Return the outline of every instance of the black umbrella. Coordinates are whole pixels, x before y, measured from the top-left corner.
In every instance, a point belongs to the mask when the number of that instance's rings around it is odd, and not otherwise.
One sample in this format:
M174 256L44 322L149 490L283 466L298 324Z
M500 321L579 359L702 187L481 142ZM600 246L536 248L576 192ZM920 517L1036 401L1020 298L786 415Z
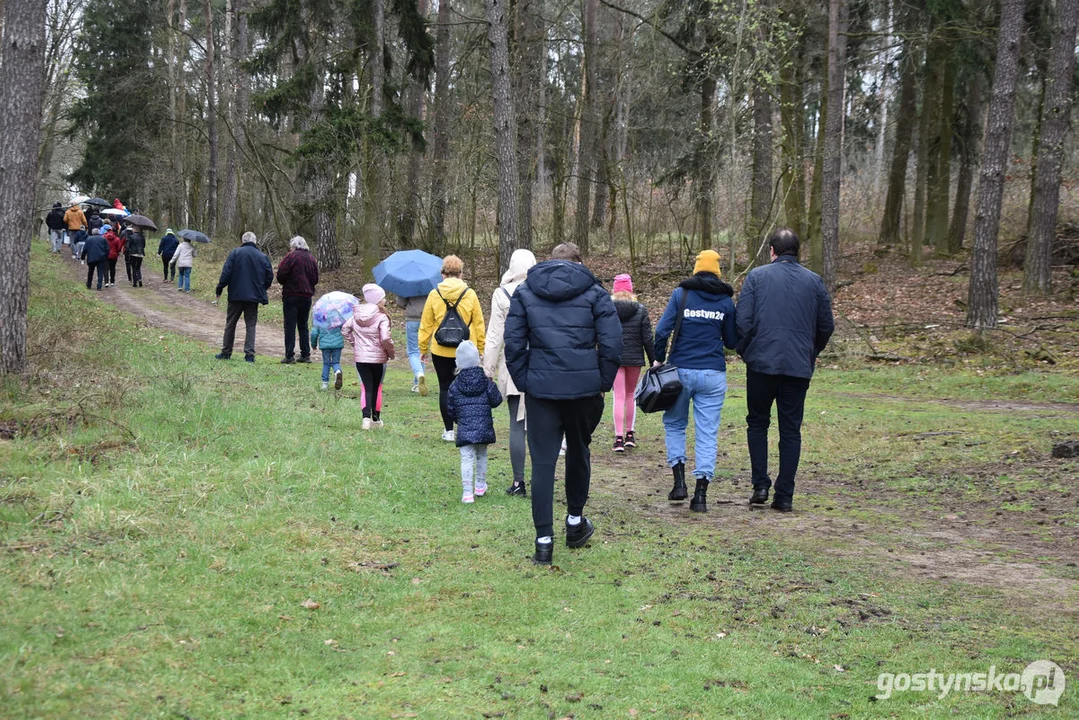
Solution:
M123 218L123 222L136 226L148 228L152 230L157 230L157 227L155 223L144 215L137 214L133 214Z
M191 229L184 229L176 233L182 238L190 242L210 243L211 239L205 234L199 231Z
M102 207L111 207L113 204L101 198L91 198L83 202L84 204L97 206Z

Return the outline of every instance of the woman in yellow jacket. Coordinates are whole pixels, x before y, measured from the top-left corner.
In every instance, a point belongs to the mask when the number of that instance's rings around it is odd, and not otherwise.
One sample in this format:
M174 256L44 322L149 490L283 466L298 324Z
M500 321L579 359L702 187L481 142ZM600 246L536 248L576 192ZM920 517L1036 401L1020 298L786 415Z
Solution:
M445 429L441 439L451 442L455 441L454 423L447 410L447 393L456 373L456 348L442 346L433 337L446 315L447 303L456 305L456 309L463 322L469 326L470 339L483 356L486 330L481 306L476 292L462 280L463 261L454 254L444 258L441 272L443 280L428 296L424 306L419 329L419 345L422 359L425 363L429 354L438 379L439 389L439 406Z

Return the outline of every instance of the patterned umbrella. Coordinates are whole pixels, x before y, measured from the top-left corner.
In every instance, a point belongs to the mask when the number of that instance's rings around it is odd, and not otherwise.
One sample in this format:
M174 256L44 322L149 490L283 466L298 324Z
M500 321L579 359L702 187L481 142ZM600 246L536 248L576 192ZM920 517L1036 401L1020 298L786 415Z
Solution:
M316 326L322 329L329 329L341 327L352 317L353 309L362 302L353 295L340 291L332 291L320 297L313 306L313 321Z

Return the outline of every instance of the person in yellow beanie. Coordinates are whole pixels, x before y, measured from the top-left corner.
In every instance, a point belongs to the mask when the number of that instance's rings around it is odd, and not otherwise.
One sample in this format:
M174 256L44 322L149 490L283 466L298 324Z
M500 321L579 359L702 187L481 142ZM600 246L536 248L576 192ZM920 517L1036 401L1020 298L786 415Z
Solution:
M688 496L685 474L686 440L690 401L693 405L695 430L695 492L690 504L690 511L707 512L706 496L708 485L715 472L719 423L727 386L724 348L734 349L738 341L732 287L720 279L720 256L715 250L705 250L697 255L693 276L682 281L672 293L665 310L656 326L655 347L656 365L666 361L676 366L683 389L674 405L663 414L668 464L672 470L674 485L667 498L672 501L684 501ZM670 348L667 342L674 335Z

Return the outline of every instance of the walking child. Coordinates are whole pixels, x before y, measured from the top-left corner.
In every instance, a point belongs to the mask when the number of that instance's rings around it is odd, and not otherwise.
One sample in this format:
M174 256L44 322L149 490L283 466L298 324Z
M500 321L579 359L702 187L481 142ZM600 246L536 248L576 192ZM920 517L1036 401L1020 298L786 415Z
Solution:
M384 376L386 361L395 357L394 345L390 335L390 322L385 310L385 292L378 284L370 283L363 286L363 296L366 301L354 309L352 318L347 321L341 331L343 338L353 346L355 364L362 387L363 414L362 429L382 428L381 411L381 387Z
M456 377L449 388L447 399L448 412L457 425L455 440L461 459L462 503L473 503L476 496L483 496L487 490L487 446L496 440L493 422L492 409L502 403L502 396L494 382L486 376L481 366L478 348L470 341L465 341L457 347L456 360L458 370Z
M334 390L340 390L343 382L342 373L340 362L344 341L341 328L323 329L313 324L310 334L311 349L317 349L321 347L323 362L321 390L327 390L331 371L334 375Z
M613 413L615 430L614 451L621 452L636 446L634 431L635 411L635 390L647 355L647 365L652 365L654 355L653 336L647 309L639 302L633 291L632 279L628 273L615 276L612 291L612 299L622 327L623 351L613 387L614 401Z

